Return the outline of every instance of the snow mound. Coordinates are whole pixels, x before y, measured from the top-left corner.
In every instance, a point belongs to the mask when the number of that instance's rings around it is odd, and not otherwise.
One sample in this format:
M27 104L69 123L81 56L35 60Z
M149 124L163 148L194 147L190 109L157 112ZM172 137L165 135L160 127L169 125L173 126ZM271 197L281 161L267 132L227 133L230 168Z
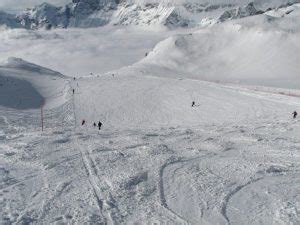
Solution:
M43 67L41 67L18 58L9 58L7 62L0 66L0 85L1 87L0 92L1 98L0 103L0 107L5 107L19 109L28 109L39 108L43 104L50 108L58 106L62 104L66 101L69 88L66 77L59 73Z
M35 74L43 74L60 77L62 78L65 76L60 73L44 67L22 60L24 59L11 57L11 58L8 59L5 65L5 67L10 68L14 68L20 70L29 71L27 72L32 72Z

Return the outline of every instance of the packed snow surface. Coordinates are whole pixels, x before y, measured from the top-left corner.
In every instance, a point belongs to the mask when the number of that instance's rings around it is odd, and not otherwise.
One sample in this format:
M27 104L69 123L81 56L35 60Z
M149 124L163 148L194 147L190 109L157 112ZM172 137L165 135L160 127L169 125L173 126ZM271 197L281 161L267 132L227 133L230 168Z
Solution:
M19 60L13 60L13 65L0 67L2 85L13 91L9 86L12 82L18 86L22 80L31 84L30 93L34 90L47 101L51 101L53 94L41 93L46 83L50 90L55 89L57 105L53 104L45 110L45 132L40 132L40 111L33 102L30 108L19 108L13 107L1 102L0 186L1 206L0 215L3 223L88 223L129 224L140 223L215 224L265 224L271 221L275 224L299 224L299 158L300 142L299 137L300 127L298 119L291 119L291 112L300 106L299 97L288 96L273 88L268 88L269 92L237 86L227 86L200 81L125 74L95 78L67 79L42 70L33 70L30 76L25 72L18 75L18 81L10 74L19 72ZM92 122L103 121L103 132L93 128ZM80 126L82 118L87 121L86 126ZM196 107L191 108L190 102L196 100ZM67 90L63 84L69 85ZM75 95L71 94L74 87Z
M204 29L164 32L114 27L87 30L49 31L1 30L0 43L1 54L0 77L0 224L206 224L211 225L222 224L300 224L300 119L292 117L292 113L300 108L299 67L296 62L299 57L299 6L295 5L284 9L271 11L266 14L240 20L234 22L230 21ZM100 130L92 125L100 121L104 124ZM41 111L43 115L44 132L41 131ZM12 56L24 58L8 58Z

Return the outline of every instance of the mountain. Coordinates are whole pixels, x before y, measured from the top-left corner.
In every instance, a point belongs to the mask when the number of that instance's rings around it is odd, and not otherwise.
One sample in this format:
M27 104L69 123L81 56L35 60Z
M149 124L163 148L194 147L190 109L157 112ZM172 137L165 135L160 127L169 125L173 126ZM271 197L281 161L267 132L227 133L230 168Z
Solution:
M8 27L16 28L20 28L23 26L20 23L20 22L16 17L15 15L11 14L1 11L0 12L0 25L4 25Z
M43 27L47 29L51 29L53 27L57 28L58 27L62 28L71 27L96 27L101 26L108 23L114 9L116 9L116 4L114 0L109 1L91 0L73 0L72 3L68 4L63 7L57 7L47 3L44 3L40 5L28 10L22 14L18 16L21 23L26 29L33 29Z
M300 1L298 0L279 0L251 1L247 0L239 1L233 0L229 1L221 0L216 0L212 1L204 0L197 1L193 0L172 1L168 0L162 1L152 0L72 0L72 2L62 7L57 7L48 3L44 3L26 11L17 16L2 13L0 16L0 23L12 28L17 28L22 27L28 29L46 28L47 29L56 28L79 27L99 27L110 23L116 25L140 25L138 26L161 25L169 28L184 27L196 27L218 22L222 22L229 19L235 19L264 13L264 12L274 8L281 7Z

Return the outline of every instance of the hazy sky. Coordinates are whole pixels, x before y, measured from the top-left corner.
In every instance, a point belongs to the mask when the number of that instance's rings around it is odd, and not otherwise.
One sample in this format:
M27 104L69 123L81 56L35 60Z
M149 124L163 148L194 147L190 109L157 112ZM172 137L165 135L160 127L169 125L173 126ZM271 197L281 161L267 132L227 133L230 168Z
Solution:
M16 10L16 11L24 9L28 7L29 7L46 2L56 5L62 5L66 3L73 1L71 0L0 0L0 9L11 10Z

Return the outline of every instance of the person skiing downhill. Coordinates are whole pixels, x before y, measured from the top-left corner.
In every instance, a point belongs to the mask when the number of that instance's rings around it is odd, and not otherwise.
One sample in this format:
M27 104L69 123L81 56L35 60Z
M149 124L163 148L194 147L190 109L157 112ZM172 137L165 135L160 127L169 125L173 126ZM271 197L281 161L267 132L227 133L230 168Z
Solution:
M95 128L97 126L95 122L94 121L93 125Z
M192 107L196 106L195 105L195 101L192 102Z
M102 124L99 120L98 126L99 130L101 130Z
M295 119L297 116L298 114L295 110L293 113L293 118Z
M84 123L87 121L83 120L82 121L82 125L81 123L82 126L86 124Z

